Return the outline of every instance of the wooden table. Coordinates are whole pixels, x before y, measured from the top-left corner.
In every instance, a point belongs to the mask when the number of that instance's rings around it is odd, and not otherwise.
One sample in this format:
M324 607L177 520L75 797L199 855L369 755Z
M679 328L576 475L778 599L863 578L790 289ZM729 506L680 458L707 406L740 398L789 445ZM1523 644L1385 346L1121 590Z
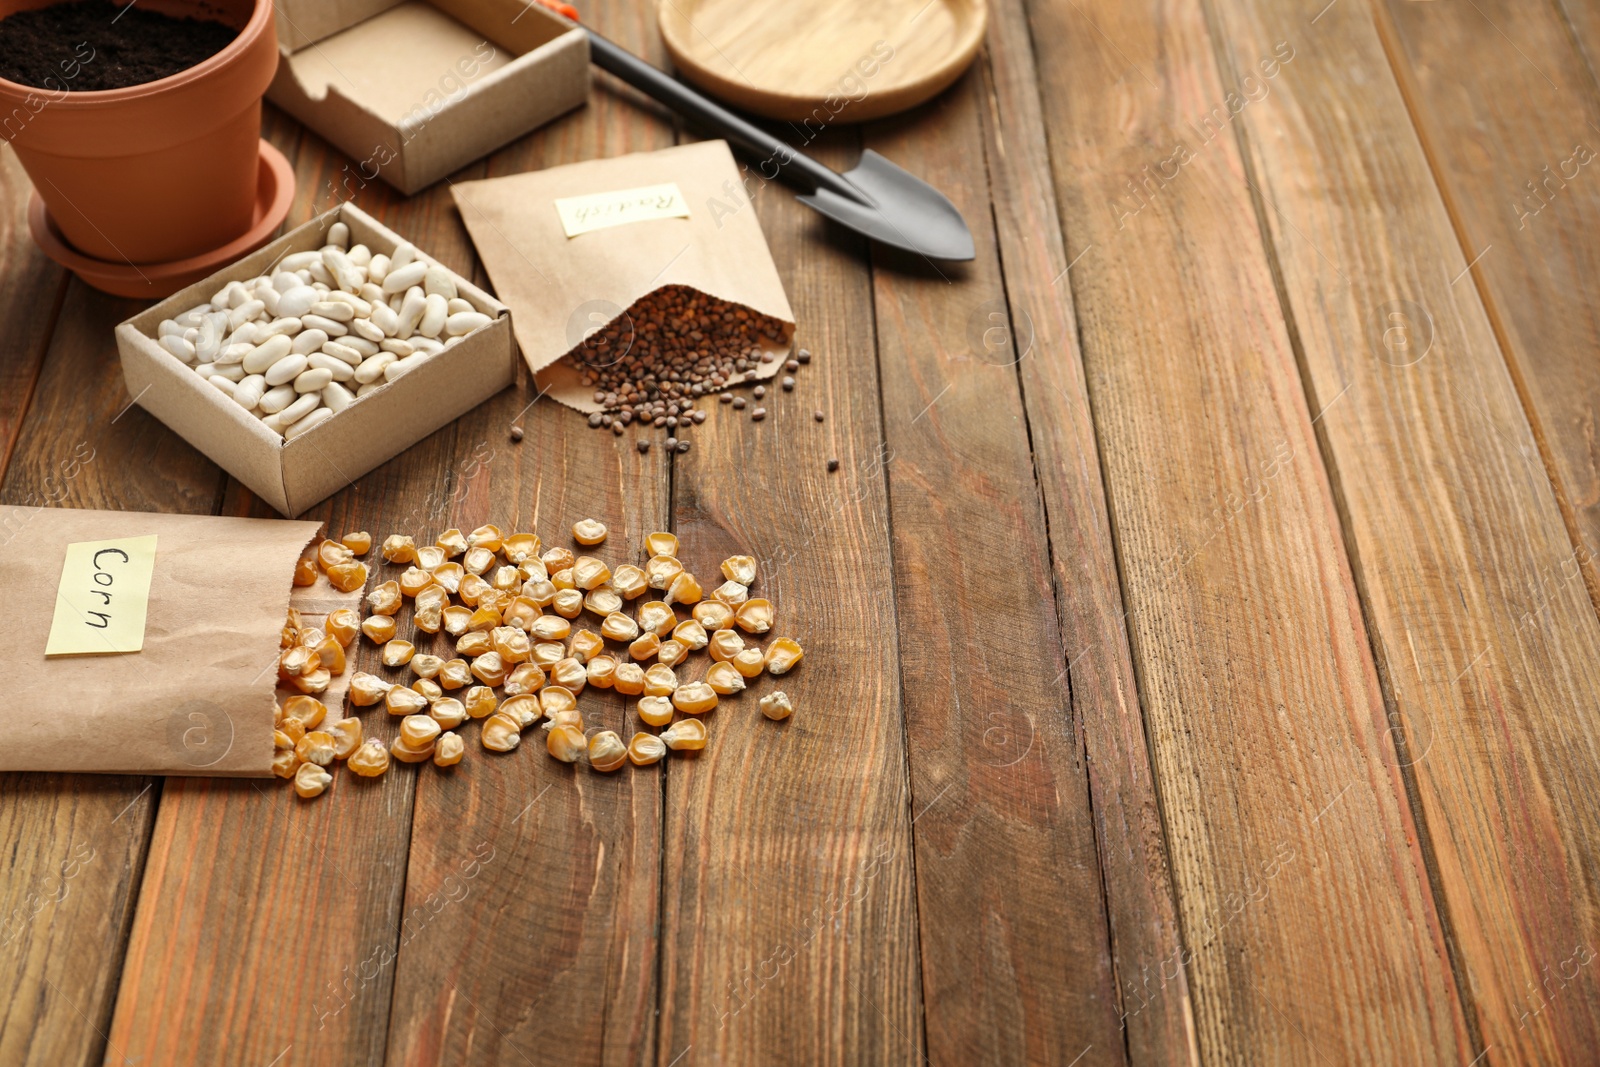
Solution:
M761 425L719 408L676 459L594 430L521 383L311 511L336 530L427 531L497 520L551 532L594 514L622 545L670 525L698 570L741 547L763 556L765 587L809 655L788 686L800 710L779 729L746 707L717 714L703 755L606 777L540 755L391 771L381 784L302 804L280 783L12 774L0 779L1 1061L6 1064L769 1064L1592 1063L1600 1044L1600 620L1597 318L1600 288L1600 9L1574 1L994 0L987 47L973 70L935 103L894 121L825 129L812 148L837 167L870 146L949 193L975 229L976 262L938 266L869 249L769 187L759 213L815 362ZM0 442L5 503L264 515L252 496L126 397L110 330L138 307L88 290L39 256L24 231L25 176L0 154ZM347 195L461 271L482 275L445 185L402 199L280 114L266 132L296 163L296 223ZM461 172L462 180L665 146L688 134L602 76L587 108ZM648 6L612 0L585 13L608 36L662 61Z

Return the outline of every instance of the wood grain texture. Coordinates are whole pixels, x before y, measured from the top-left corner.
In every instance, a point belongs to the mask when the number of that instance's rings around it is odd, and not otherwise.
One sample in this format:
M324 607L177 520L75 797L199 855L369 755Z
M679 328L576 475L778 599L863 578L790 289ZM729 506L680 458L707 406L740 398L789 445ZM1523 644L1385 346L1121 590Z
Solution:
M1023 391L1038 488L1045 507L1072 715L1087 761L1101 872L1109 918L1112 958L1128 1057L1132 1063L1195 1064L1199 1056L1185 968L1174 967L1164 975L1150 961L1182 959L1182 946L1165 839L1124 620L1125 614L1068 275L1073 264L1060 231L1033 51L1022 0L1000 0L993 4L984 76L987 96L981 111L993 213L1004 272L1005 307L985 306L987 315L1002 309Z
M983 79L969 74L932 111L864 129L864 147L875 149L943 191L976 227L974 263L933 265L905 255L875 254L874 288L889 484L903 696L915 813L916 883L930 1062L938 1063L1122 1064L1124 1051L1085 762L1072 712L1063 643L1056 617L1045 516L1036 486L994 230L985 215L990 193L984 155L956 148L982 142Z
M1200 1047L1207 1062L1466 1062L1471 1056L1401 779L1384 726L1384 707L1306 403L1235 145L1226 134L1178 155L1195 119L1227 99L1202 12L1194 2L1030 4L1060 205L1072 255L1087 253L1071 278L1122 570L1133 648L1172 857ZM1156 995L1172 961L1148 961ZM1338 966L1327 966L1329 938L1339 941Z
M1600 284L1600 252L1588 238L1600 225L1600 166L1600 91L1556 3L1516 6L1482 1L1473 6L1388 3L1378 28L1390 31L1392 59L1467 259L1475 261L1469 278L1477 283L1575 539L1585 547L1573 562L1583 571L1594 598L1600 595L1593 555L1600 547L1600 370L1592 356L1600 344L1600 314L1590 296Z
M399 765L373 782L341 773L327 797L317 804L302 803L282 780L171 782L156 823L111 1032L112 1044L142 1062L333 1064L380 1062L384 1054L406 868L416 767ZM475 457L457 454L457 431L453 425L435 433L306 514L327 522L332 533L365 528L376 536L421 523L448 496L451 478ZM353 190L360 206L454 269L471 272L472 256L442 188L406 201L376 184ZM295 162L298 187L291 225L328 208L345 175L345 160L308 134ZM273 514L234 482L224 507L228 513ZM388 740L394 728L379 707L359 713L368 732ZM374 646L363 639L351 670L381 671Z
M711 740L697 757L671 760L667 769L660 1028L656 1061L660 1067L724 1063L921 1064L924 1057L911 844L912 798L907 789L884 466L875 366L871 292L862 248L774 187L755 193L755 205L799 325L799 342L816 354L793 395L772 389L765 422L718 404L675 469L674 514L685 566L703 577L716 574L720 559L739 551L760 563L756 588L775 603L777 620L770 637L793 635L807 651L804 663L780 679L765 678L706 717ZM754 707L758 696L781 687L797 708L789 721L770 722ZM836 169L855 153L849 138L824 135L809 150ZM817 407L828 413L823 425L811 420ZM833 475L824 467L830 456L841 462Z
M1593 786L1600 727L1590 712L1600 691L1600 625L1572 563L1576 557L1488 317L1464 274L1468 265L1409 120L1368 6L1350 5L1327 13L1265 96L1239 116L1286 295L1299 335L1312 403L1328 408L1319 428L1331 459L1378 660L1425 820L1440 891L1483 1043L1468 1053L1494 1063L1590 1062L1600 1038L1600 990L1579 965L1600 937L1600 889L1592 862L1599 846ZM1296 21L1287 0L1210 0L1236 79ZM1515 66L1511 49L1479 18L1469 32L1496 44L1472 66ZM1397 346L1390 314L1406 307L1411 344ZM1546 972L1561 975L1541 994Z
M641 1064L654 1058L663 764L603 774L549 758L542 728L529 729L519 750L503 756L480 749L477 726L466 726L468 757L448 774L425 766L418 785L388 1056L393 1064ZM590 551L611 563L638 562L645 534L670 527L670 455L659 445L663 432L631 430L622 436L590 429L581 415L545 398L524 373L521 387L500 394L458 424L464 440L478 441L490 457L458 485L440 514L423 519L424 533L453 525L467 531L485 522L539 533L545 544L572 547L571 526L581 518L597 518L609 527L605 543ZM499 153L488 161L487 177L672 145L672 127L612 93L596 92L585 109ZM579 699L589 733L610 728L627 740L640 726L631 701L607 691L586 690ZM621 3L585 12L588 20L626 48L646 52L645 25ZM644 456L634 446L641 434L658 445ZM526 429L521 443L507 439L513 422ZM597 631L599 621L586 615L580 624Z
M8 334L0 355L0 474L4 471L21 426L57 316L68 277L65 271L47 259L31 240L26 215L32 187L11 146L0 144L0 263L6 267L0 275L0 323L4 323Z

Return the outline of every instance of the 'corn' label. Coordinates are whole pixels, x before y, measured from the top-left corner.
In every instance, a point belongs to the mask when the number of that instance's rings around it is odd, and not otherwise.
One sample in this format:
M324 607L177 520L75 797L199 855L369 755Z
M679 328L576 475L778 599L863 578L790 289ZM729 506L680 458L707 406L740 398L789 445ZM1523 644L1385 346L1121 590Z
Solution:
M45 655L49 656L114 654L142 651L148 605L157 549L157 536L148 536L69 544L57 593L54 615Z
M689 208L678 186L674 182L657 185L557 199L554 203L567 237L571 238L591 231L648 220L690 217Z

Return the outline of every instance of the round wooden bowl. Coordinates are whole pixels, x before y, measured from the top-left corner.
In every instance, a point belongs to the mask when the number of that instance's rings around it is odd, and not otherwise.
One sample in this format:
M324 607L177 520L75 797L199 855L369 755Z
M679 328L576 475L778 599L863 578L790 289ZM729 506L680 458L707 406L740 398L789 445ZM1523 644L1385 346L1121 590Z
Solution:
M811 119L812 130L831 124L862 122L903 111L924 102L950 85L970 64L982 43L988 14L983 0L661 0L656 13L666 47L682 77L727 104L767 117L797 122Z

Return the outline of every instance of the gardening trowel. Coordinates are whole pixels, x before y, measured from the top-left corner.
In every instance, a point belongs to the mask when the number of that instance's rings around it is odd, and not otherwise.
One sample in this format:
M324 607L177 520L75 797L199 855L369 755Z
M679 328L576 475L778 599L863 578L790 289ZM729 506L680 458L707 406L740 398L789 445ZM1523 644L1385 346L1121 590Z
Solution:
M772 168L794 183L811 190L797 198L834 221L882 243L937 260L972 260L975 255L973 239L960 213L942 193L872 150L864 151L858 165L842 175L798 152L787 144L585 27L594 64L760 159L763 178Z

